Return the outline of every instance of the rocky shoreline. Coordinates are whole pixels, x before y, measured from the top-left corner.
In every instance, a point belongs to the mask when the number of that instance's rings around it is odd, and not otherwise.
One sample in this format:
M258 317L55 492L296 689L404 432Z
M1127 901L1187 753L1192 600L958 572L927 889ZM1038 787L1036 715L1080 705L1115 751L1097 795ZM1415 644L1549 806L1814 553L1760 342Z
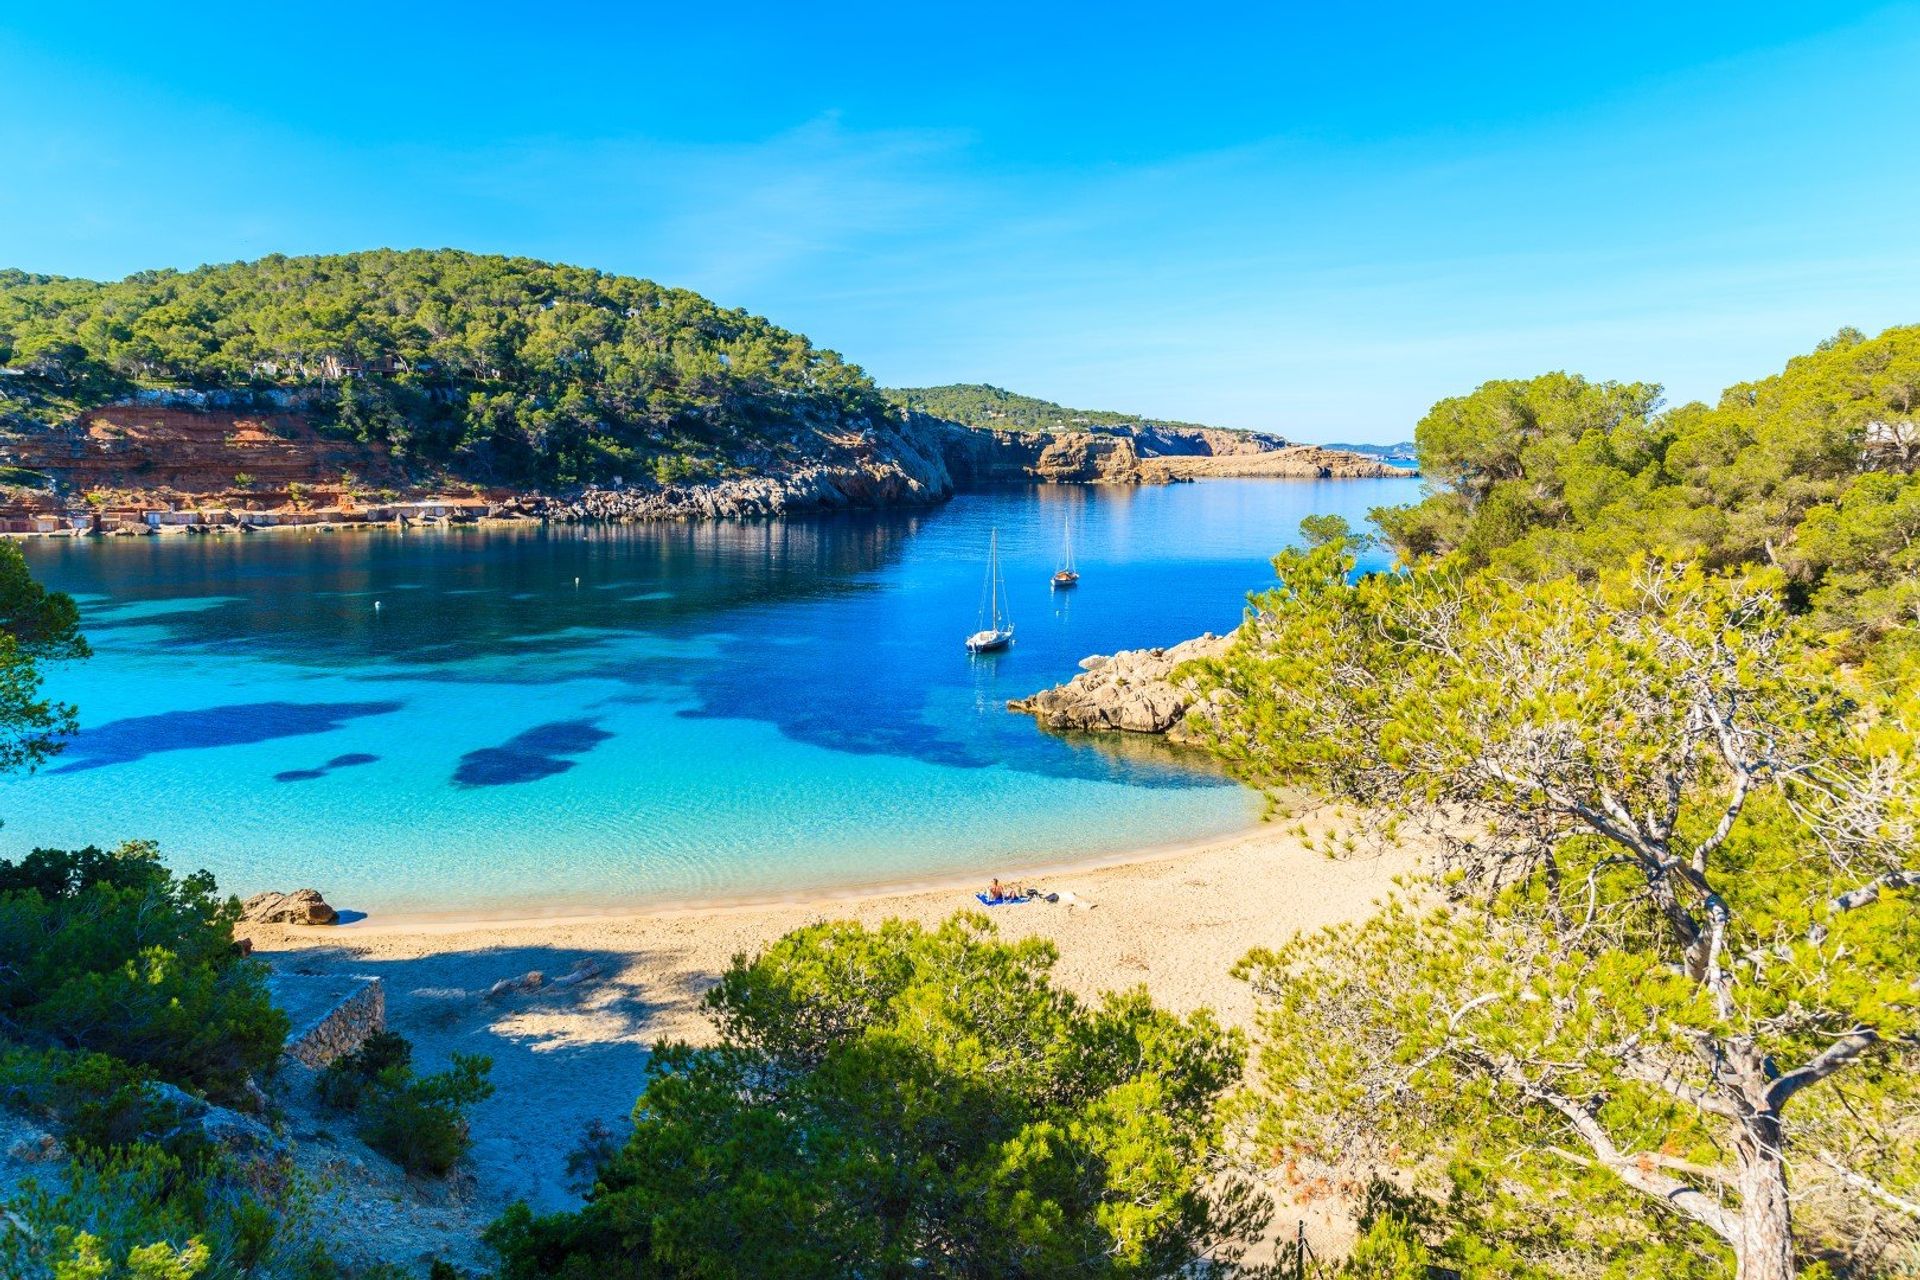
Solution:
M1276 450L1195 456L1171 456L1152 458L1143 464L1144 482L1190 480L1202 478L1293 478L1316 479L1407 478L1418 476L1417 470L1394 466L1368 455L1313 445L1290 445Z
M1006 703L1009 711L1033 715L1043 728L1056 731L1157 734L1174 743L1194 743L1201 737L1208 716L1197 682L1192 677L1176 678L1176 670L1184 663L1223 655L1235 638L1208 633L1170 647L1141 649L1087 657L1080 662L1082 673L1061 685Z
M0 437L0 465L42 478L41 487L15 484L0 491L0 533L69 535L255 531L260 529L535 519L571 524L762 518L826 511L935 505L962 491L1021 484L1165 484L1207 477L1374 478L1416 474L1364 455L1292 443L1279 436L1201 428L1126 427L1045 433L975 428L919 413L848 427L805 427L778 448L742 454L720 477L664 484L611 482L558 493L516 491L403 472L382 450L346 441L316 427L296 400L253 411L210 401L206 405L127 403L90 410L68 427Z
M758 474L664 487L589 486L576 494L557 497L540 496L520 505L527 514L554 521L615 523L674 520L754 518L843 509L934 505L951 497L956 488L937 442L889 431L866 433L854 440L836 443L835 456Z

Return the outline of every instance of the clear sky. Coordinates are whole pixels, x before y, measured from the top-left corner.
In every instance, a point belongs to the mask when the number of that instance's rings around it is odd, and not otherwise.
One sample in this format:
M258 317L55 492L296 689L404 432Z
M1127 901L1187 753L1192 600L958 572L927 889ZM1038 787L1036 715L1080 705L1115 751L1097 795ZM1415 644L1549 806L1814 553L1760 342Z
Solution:
M443 245L537 256L646 276L754 310L843 352L889 385L981 380L1073 404L1280 430L1304 439L1400 439L1431 402L1485 380L1557 369L1662 382L1679 401L1770 371L1845 323L1871 331L1920 316L1920 5L1813 3L1086 5L521 4L113 5L76 2L0 7L0 265L94 277L268 254Z

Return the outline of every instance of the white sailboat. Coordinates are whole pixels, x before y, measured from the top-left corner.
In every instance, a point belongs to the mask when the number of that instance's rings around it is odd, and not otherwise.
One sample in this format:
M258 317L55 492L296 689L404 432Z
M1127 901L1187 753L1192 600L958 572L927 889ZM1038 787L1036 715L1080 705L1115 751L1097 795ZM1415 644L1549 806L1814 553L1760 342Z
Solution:
M997 528L990 534L990 547L986 581L980 616L981 628L966 638L965 645L969 653L982 653L1003 649L1011 643L1014 635L1014 624L1006 615L1004 604L1004 587L999 566L997 546Z

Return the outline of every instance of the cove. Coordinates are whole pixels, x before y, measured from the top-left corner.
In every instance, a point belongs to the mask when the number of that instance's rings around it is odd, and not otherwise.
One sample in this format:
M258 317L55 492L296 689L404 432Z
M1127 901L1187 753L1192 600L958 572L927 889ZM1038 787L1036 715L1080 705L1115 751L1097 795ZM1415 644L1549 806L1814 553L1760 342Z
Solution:
M79 598L95 658L53 670L48 692L80 706L82 733L40 774L0 782L0 854L149 836L179 869L208 868L231 893L314 885L341 907L388 917L431 913L514 916L789 897L1071 863L1224 834L1254 821L1258 799L1195 759L1150 742L1051 737L1003 703L1072 676L1081 657L1232 628L1304 514L1334 512L1362 525L1369 509L1415 498L1418 480L1232 481L1139 488L1030 487L964 495L941 507L754 522L271 534L229 538L34 540L24 548L36 575ZM997 529L1017 641L1004 653L970 658L960 642L975 626L988 535ZM1047 583L1069 523L1082 586L1056 594Z

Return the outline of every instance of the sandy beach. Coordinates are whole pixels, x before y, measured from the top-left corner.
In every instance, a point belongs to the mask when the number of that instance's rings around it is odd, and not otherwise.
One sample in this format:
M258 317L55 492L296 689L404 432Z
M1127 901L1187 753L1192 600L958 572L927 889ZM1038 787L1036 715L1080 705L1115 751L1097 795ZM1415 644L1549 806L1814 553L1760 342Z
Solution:
M730 961L809 921L839 917L873 923L893 916L930 923L979 906L968 887L767 906L735 906L553 921L422 921L323 928L252 926L245 932L277 968L379 974L386 983L389 1025L414 1040L419 1064L434 1068L456 1051L491 1055L496 1096L474 1110L475 1156L434 1208L395 1190L386 1199L394 1230L431 1245L443 1224L449 1245L517 1197L544 1208L569 1204L565 1159L589 1122L623 1123L643 1082L649 1047L660 1038L711 1039L699 999ZM1128 864L1060 872L1028 881L1079 900L998 907L985 913L1004 938L1044 936L1059 950L1055 981L1081 996L1144 984L1160 1005L1179 1012L1208 1007L1230 1025L1252 1026L1251 994L1227 970L1252 947L1282 942L1293 933L1363 916L1419 861L1417 846L1337 860L1308 848L1292 822ZM315 1116L308 1154L326 1168L360 1177L364 1163ZM490 987L533 970L550 984L489 999ZM597 976L558 988L549 982L589 960ZM359 1222L378 1233L378 1211L363 1211ZM1309 820L1309 835L1320 836L1325 820Z

